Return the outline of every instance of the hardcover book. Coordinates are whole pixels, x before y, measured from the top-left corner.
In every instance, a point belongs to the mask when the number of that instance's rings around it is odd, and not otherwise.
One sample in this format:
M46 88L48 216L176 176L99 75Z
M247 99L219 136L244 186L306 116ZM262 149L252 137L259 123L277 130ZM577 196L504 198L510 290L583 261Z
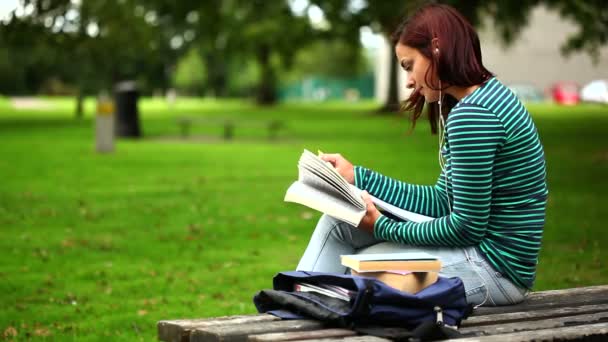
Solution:
M348 255L341 255L341 264L359 273L364 272L395 271L418 272L437 272L441 270L441 261L436 257L427 253L417 252L405 252L401 253L362 254Z

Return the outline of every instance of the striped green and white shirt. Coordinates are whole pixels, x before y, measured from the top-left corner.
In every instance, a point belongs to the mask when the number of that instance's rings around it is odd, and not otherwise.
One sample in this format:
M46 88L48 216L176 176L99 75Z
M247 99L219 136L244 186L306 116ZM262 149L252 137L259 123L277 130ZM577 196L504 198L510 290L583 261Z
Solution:
M442 246L478 246L488 260L495 268L520 286L529 288L533 285L545 218L545 211L548 192L547 188L544 152L535 126L528 112L514 94L496 78L492 78L459 102L450 112L446 124L446 137L442 152L445 162L445 167L434 186L415 185L395 180L360 166L355 166L355 185L380 199L404 209L437 218L432 221L422 223L400 222L383 215L375 222L374 235L380 239L415 245Z

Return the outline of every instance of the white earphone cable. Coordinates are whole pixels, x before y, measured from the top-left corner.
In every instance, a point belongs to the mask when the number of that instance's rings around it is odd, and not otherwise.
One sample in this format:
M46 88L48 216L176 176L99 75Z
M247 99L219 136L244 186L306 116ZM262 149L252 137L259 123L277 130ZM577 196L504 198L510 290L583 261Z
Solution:
M444 175L445 188L448 207L449 212L451 215L451 207L449 198L447 170L443 156L442 151L445 141L445 131L446 131L444 118L442 114L442 103L443 97L442 90L441 81L439 81L439 98L438 102L439 110L438 120L437 127L438 125L439 146L439 150L438 155L439 163L441 170Z
M449 196L448 186L448 182L447 169L442 153L443 146L445 142L445 130L446 132L445 122L444 118L442 114L442 103L443 97L442 90L441 81L439 81L439 98L438 102L439 110L439 116L437 126L438 126L439 146L439 162L441 170L444 175L445 188L447 201L448 205L448 209L450 214L452 213ZM463 249L464 253L467 260L470 265L481 281L482 285L485 289L485 295L483 301L479 304L473 307L476 309L486 303L487 300L490 299L488 287L483 277L482 277L472 259L464 248Z

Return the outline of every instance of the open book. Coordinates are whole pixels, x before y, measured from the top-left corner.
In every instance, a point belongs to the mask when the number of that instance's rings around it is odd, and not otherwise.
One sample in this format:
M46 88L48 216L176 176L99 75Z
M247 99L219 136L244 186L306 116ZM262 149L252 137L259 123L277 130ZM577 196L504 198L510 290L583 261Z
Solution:
M298 162L299 178L287 190L284 201L298 203L327 214L350 224L357 227L366 213L366 206L361 196L361 190L346 181L330 163L326 162L308 150L304 150ZM423 222L433 220L433 218L401 209L371 196L374 203L379 210L392 217L404 221Z

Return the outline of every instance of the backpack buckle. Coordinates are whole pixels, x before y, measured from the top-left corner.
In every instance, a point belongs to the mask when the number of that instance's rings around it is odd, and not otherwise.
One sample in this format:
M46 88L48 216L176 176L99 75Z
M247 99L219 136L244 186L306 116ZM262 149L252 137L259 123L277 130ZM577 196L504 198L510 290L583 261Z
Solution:
M434 310L436 314L436 324L440 326L444 325L443 320L443 315L442 308L438 306L436 306L435 305Z

